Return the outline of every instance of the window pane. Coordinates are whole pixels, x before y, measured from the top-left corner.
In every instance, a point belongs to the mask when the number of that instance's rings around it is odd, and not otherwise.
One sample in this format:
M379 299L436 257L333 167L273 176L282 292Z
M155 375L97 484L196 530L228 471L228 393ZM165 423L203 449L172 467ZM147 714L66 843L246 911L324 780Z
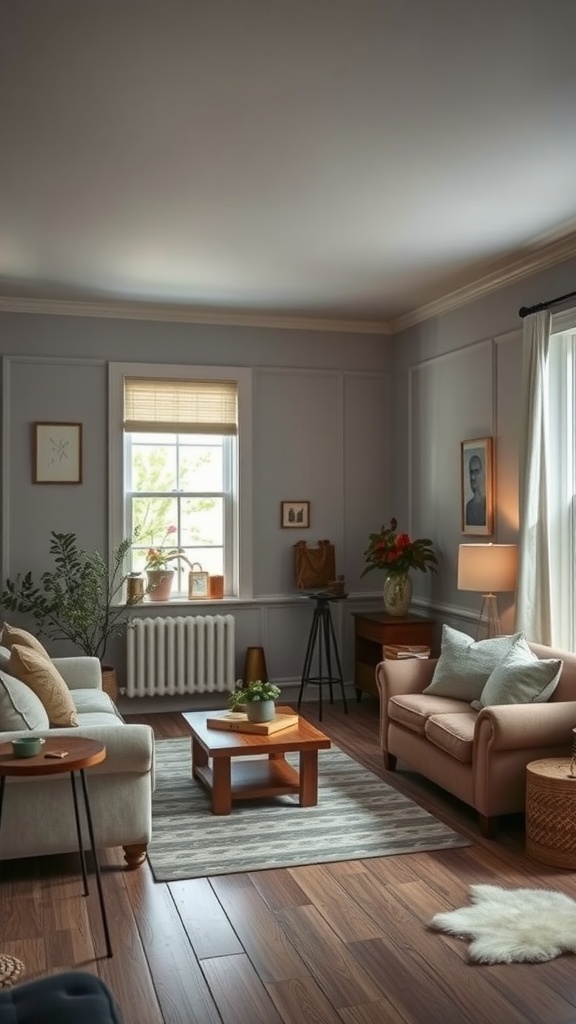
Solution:
M186 490L203 491L221 491L223 487L223 470L222 445L213 441L209 444L195 443L191 437L186 442L181 444L179 450L179 466L180 472L179 487Z
M175 437L170 444L170 435L165 435L163 444L142 444L140 435L134 435L139 439L132 444L132 469L131 478L133 491L171 491L177 489L177 466Z
M223 499L219 497L202 498L182 498L181 503L181 540L184 547L205 547L222 546L224 534L223 527Z
M136 572L143 567L148 549L152 547L170 550L179 546L178 537L178 498L165 496L163 497L133 497L131 502L132 512L132 528L136 541L133 547L134 556L133 563L133 568Z

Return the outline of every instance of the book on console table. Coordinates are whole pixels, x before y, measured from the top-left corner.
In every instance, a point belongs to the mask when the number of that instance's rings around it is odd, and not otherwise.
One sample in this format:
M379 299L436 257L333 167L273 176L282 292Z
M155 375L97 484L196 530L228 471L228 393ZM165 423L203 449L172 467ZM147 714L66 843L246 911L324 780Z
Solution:
M386 644L382 646L385 660L400 660L416 658L426 660L430 658L430 647L423 645L394 645Z
M299 718L298 714L286 714L279 713L271 720L267 722L255 722L249 721L245 713L231 712L225 712L206 719L207 728L229 731L268 735L297 725Z

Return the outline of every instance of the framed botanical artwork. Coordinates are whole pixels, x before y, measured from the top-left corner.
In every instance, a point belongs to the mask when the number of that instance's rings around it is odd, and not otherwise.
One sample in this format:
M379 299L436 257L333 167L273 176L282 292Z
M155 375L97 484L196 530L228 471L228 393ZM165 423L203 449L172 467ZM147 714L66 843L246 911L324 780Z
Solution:
M493 441L491 436L461 441L461 502L462 534L485 536L493 533L494 500L493 495Z
M209 573L204 571L191 571L189 574L189 600L199 600L208 599L209 595Z
M282 528L308 528L310 525L310 501L282 501L281 506L281 524Z
M33 482L37 484L80 484L82 480L82 423L55 423L36 422L33 426Z

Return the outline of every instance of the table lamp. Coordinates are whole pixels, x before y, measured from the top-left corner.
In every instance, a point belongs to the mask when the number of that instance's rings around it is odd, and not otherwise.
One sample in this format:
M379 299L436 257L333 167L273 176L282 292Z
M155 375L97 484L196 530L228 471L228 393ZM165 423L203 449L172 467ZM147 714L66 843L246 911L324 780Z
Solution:
M497 592L508 592L516 590L518 567L518 546L514 544L460 544L459 548L458 565L458 589L483 593L483 599L478 623L476 639L502 635L496 595Z

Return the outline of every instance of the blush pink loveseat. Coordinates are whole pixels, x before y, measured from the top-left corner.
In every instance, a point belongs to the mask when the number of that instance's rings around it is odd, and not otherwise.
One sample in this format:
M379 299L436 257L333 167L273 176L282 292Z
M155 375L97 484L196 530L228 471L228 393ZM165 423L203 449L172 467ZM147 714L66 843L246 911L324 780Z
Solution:
M563 666L558 684L548 703L493 705L476 712L468 702L422 693L432 679L437 660L382 661L376 668L376 679L380 700L380 740L386 769L394 771L398 759L478 811L481 834L494 837L496 820L499 815L525 811L525 767L530 761L555 756L566 756L571 752L572 730L576 728L576 654L530 643L530 647L539 659L562 658Z

